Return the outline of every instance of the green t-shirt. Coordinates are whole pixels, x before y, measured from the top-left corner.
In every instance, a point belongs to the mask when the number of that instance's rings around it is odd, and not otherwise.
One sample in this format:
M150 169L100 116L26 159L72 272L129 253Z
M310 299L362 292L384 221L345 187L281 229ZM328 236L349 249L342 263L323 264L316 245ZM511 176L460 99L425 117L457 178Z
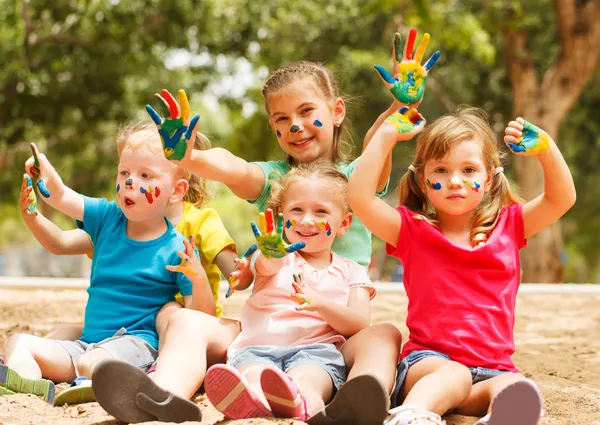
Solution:
M342 237L337 237L332 248L337 254L355 261L367 269L371 260L371 233L355 215L350 228ZM269 161L267 162L252 162L261 168L265 176L265 185L258 199L254 201L249 202L257 205L259 211L263 212L268 208L266 204L271 192L271 184L269 178L270 174L275 172L282 176L286 175L290 170L289 164L285 161ZM340 170L349 178L353 171L359 158L348 164L340 164ZM376 195L380 197L386 194L389 181L383 191Z

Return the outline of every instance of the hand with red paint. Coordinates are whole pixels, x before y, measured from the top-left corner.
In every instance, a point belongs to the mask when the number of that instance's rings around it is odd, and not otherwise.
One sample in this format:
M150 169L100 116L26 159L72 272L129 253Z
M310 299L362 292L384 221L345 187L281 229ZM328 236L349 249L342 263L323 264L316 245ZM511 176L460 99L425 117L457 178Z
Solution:
M417 110L404 106L396 112L388 117L377 131L382 135L385 140L397 142L411 139L422 131L426 124L426 120L424 118Z
M229 287L225 295L226 298L229 298L235 290L248 288L254 279L254 275L251 269L250 263L252 254L258 249L257 244L252 244L243 256L234 260L235 264L235 269L229 276Z
M293 275L294 282L291 284L295 292L289 295L300 305L296 307L296 310L301 311L317 311L327 303L327 300L310 287L304 284L301 274Z
M200 116L196 115L190 122L190 109L188 99L184 90L178 90L179 104L167 90L163 89L160 94L155 94L164 114L164 120L150 105L146 105L146 109L148 113L157 126L163 145L164 153L166 158L173 161L180 161L190 157L195 141L197 127Z
M35 143L31 143L30 146L33 154L25 163L25 171L32 180L40 193L44 198L50 198L50 193L48 187L55 187L63 182L60 177L45 155L40 153Z
M187 238L183 241L185 250L184 252L180 251L176 252L182 261L179 265L167 265L166 269L173 272L184 273L190 280L197 275L202 275L204 271L199 258L196 252L195 245L195 238L193 235L188 242Z
M300 242L289 245L283 240L283 214L279 213L277 226L276 230L272 209L267 209L266 213L259 213L260 231L255 222L250 223L257 242L258 247L265 258L282 258L289 253L295 252L305 247L305 242Z
M412 105L420 103L424 95L426 80L429 71L440 57L440 52L436 51L424 65L420 65L422 60L430 38L429 33L425 33L413 57L413 50L417 32L416 28L411 28L403 53L401 53L401 35L396 33L394 37L393 51L392 55L393 63L393 75L391 75L382 67L378 65L374 66L385 85L390 91L395 99L399 102L408 105Z

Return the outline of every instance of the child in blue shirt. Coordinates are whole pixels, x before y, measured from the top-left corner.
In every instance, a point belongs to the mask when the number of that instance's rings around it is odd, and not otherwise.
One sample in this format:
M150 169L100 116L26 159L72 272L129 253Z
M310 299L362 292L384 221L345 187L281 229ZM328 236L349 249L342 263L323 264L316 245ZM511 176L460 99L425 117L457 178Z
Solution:
M22 334L13 335L6 342L4 348L4 365L0 365L0 385L7 390L36 393L52 403L54 392L53 382L71 381L80 376L91 377L98 362L109 358L123 360L141 368L148 368L157 357L158 337L155 325L157 313L163 305L174 300L177 293L181 291L186 306L214 315L216 307L207 278L193 245L177 232L165 217L168 206L181 200L188 190L188 183L179 168L165 158L158 134L139 125L132 125L124 130L117 140L120 158L116 180L117 202L85 197L68 188L62 181L46 157L36 152L40 165L38 179L45 182L50 196L45 199L48 204L79 221L82 228L89 234L94 246L94 254L82 337L76 341L59 341Z

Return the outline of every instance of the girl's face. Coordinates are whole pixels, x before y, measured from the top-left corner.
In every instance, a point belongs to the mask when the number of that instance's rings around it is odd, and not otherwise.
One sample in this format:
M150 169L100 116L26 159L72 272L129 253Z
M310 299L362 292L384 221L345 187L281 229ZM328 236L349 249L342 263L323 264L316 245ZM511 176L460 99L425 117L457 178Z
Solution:
M287 86L268 97L268 109L270 113L270 124L274 131L281 148L298 162L307 162L319 159L328 160L332 158L332 153L334 126L342 122L345 115L345 106L343 100L339 98L332 102L326 98L311 78L305 78Z
M127 218L129 220L137 222L164 216L168 205L174 203L182 197L188 189L186 180L176 178L176 169L164 156L142 149L133 150L126 147L121 152L116 182L117 198L117 203Z
M447 215L458 216L472 213L483 199L484 192L489 190L493 176L486 171L481 142L473 138L452 145L446 156L440 159L432 159L426 162L421 183L421 188L426 195L429 201L435 208L438 215Z
M302 251L306 253L316 254L325 251L329 253L336 236L342 236L350 227L352 220L352 214L344 212L344 208L335 189L334 185L315 178L297 178L289 183L285 196L285 201L283 207L285 235L290 243L305 242L306 246Z

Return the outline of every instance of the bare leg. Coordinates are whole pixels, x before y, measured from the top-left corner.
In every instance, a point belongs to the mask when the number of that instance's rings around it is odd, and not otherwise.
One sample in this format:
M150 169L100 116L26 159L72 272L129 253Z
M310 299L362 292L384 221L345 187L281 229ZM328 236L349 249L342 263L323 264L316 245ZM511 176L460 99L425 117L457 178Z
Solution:
M331 376L322 368L316 365L307 364L303 364L289 370L288 374L304 392L304 396L308 398L310 405L310 410L309 415L312 416L316 413L321 411L325 406L325 402L331 399L333 392L333 384Z
M229 346L241 331L240 323L235 320L214 317L201 312L183 308L173 313L169 321L163 337L163 341L154 379L157 385L178 396L189 399L197 390L203 382L208 366L220 362L225 362L227 350Z
M158 313L156 319L156 328L159 338L159 351L160 353L163 342L163 338L161 338L167 328L168 322L173 313L184 307L179 302L169 302L162 307Z
M248 387L259 399L265 407L265 408L270 409L269 405L262 389L260 381L260 377L263 370L270 365L266 363L248 363L240 366L239 372L247 379L248 383Z
M111 354L106 350L100 347L91 350L85 354L80 357L77 363L77 370L80 376L84 376L89 379L93 379L93 374L95 369L101 361L113 358Z
M391 394L395 381L395 377L396 367L400 352L400 348L402 337L399 330L393 325L388 323L384 323L366 328L350 338L343 347L342 350L347 367L350 371L347 379L348 381L357 376L364 375L374 375L383 385L389 394Z
M65 340L74 341L80 339L82 335L83 326L75 324L58 324L50 330L50 331L44 338L48 339L59 340Z
M433 412L441 416L464 403L470 393L472 385L472 377L468 368L459 363L439 358L431 357L421 360L410 367L404 384L404 397L403 405L419 405L428 411Z

